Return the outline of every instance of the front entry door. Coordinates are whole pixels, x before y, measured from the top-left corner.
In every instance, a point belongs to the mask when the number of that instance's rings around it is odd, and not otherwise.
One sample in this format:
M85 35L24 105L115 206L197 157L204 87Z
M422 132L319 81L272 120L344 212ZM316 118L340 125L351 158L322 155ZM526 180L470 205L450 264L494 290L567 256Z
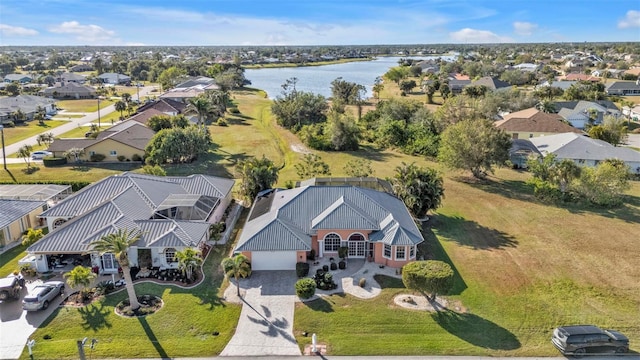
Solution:
M110 253L106 253L102 255L102 259L103 271L108 272L110 272L117 271L118 267L114 254Z
M350 257L357 258L361 258L365 256L365 241L349 241L348 244L348 256Z

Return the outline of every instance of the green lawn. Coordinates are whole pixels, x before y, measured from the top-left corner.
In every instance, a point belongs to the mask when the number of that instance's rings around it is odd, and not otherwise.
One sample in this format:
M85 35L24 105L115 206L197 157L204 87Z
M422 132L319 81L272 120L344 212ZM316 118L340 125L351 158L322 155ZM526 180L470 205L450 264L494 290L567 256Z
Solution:
M23 126L9 127L5 127L3 131L4 133L5 146L7 146L39 134L43 132L47 132L52 129L67 123L67 121L55 120L45 120L44 125L40 125L38 121L31 121L24 124L27 124Z
M228 247L221 246L213 248L204 264L205 282L192 289L181 289L176 287L151 284L140 284L135 286L137 294L151 294L161 297L165 306L155 314L139 318L125 318L114 314L114 307L127 296L125 290L109 295L104 299L82 308L64 307L56 309L52 315L31 337L38 343L34 348L34 358L76 359L78 355L76 341L85 337L99 341L92 352L87 348L86 357L99 358L123 357L128 358L150 358L197 357L212 356L220 353L233 335L240 314L241 306L225 302L221 297L221 287L224 278L219 265L221 260L228 252ZM26 349L20 359L29 359ZM47 335L52 337L47 340L43 338Z
M78 100L65 100L59 101L56 105L58 109L63 109L69 112L96 112L98 109L98 99L80 99ZM114 103L113 101L108 100L100 100L100 109L104 108ZM63 116L65 114L59 114L59 116Z
M122 173L124 171L131 171L139 168L139 164L125 163L100 163L90 166L80 166L78 167L70 165L55 167L45 167L41 164L38 164L38 170L30 174L25 173L26 166L25 162L20 164L7 164L7 171L0 169L0 183L38 182L52 180L61 180L86 181L93 182L104 178L108 176Z
M90 126L79 126L74 129L64 133L59 136L59 138L85 138L85 134L91 130ZM105 123L101 122L100 130L104 130L111 126L109 121L109 123Z
M18 262L21 259L26 255L26 246L18 245L7 251L0 254L0 277L5 277L10 274L15 270L19 269Z

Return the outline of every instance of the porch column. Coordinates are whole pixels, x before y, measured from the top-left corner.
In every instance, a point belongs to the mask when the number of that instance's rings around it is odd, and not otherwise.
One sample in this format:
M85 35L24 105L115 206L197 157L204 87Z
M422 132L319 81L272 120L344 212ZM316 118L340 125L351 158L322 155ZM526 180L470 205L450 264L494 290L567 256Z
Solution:
M323 257L324 249L324 240L322 239L318 239L318 257L321 258Z

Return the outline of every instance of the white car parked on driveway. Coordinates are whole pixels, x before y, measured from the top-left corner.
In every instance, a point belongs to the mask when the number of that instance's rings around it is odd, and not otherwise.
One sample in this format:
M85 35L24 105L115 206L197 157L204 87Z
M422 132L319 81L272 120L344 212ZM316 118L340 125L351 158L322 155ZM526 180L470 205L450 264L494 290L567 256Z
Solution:
M24 310L30 311L34 311L48 308L50 302L54 300L56 296L63 295L64 293L64 282L58 281L49 281L35 287L24 297L22 302Z

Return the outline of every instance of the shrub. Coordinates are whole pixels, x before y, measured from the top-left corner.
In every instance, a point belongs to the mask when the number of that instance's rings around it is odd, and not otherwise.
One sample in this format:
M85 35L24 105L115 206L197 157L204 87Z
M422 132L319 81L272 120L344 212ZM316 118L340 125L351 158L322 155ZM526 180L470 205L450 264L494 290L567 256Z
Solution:
M299 278L302 278L307 276L309 272L309 264L305 262L298 262L296 265L296 273Z
M217 125L220 126L224 127L228 126L227 122L226 121L224 118L219 118L217 121Z
M327 265L323 265L322 269L324 272L328 272L329 270L329 266Z
M338 267L336 263L334 262L333 261L330 265L330 270L334 271L337 270Z
M344 246L338 248L338 256L343 259L347 257L348 253L348 247Z
M229 113L234 114L240 114L240 112L238 108L236 107L232 107L228 109L229 111Z
M4 124L4 126L8 128L12 128L15 127L15 123L12 121L10 121Z
M118 161L122 162L126 160L126 156L122 155L118 155L117 157Z
M63 165L67 163L67 159L63 157L64 158L54 157L47 157L43 158L43 165L46 167L56 166L59 165Z
M131 158L132 161L141 161L143 160L141 156L137 154L133 154Z
M313 249L311 249L308 255L308 260L313 261L315 260L316 255L316 251Z
M366 279L364 278L360 278L359 281L359 285L362 289L363 288L366 286Z
M103 161L106 157L105 155L96 153L90 156L90 161L93 162L99 162Z
M305 278L297 281L295 285L296 292L297 296L303 299L307 299L311 297L315 294L316 283L313 279L309 278Z

